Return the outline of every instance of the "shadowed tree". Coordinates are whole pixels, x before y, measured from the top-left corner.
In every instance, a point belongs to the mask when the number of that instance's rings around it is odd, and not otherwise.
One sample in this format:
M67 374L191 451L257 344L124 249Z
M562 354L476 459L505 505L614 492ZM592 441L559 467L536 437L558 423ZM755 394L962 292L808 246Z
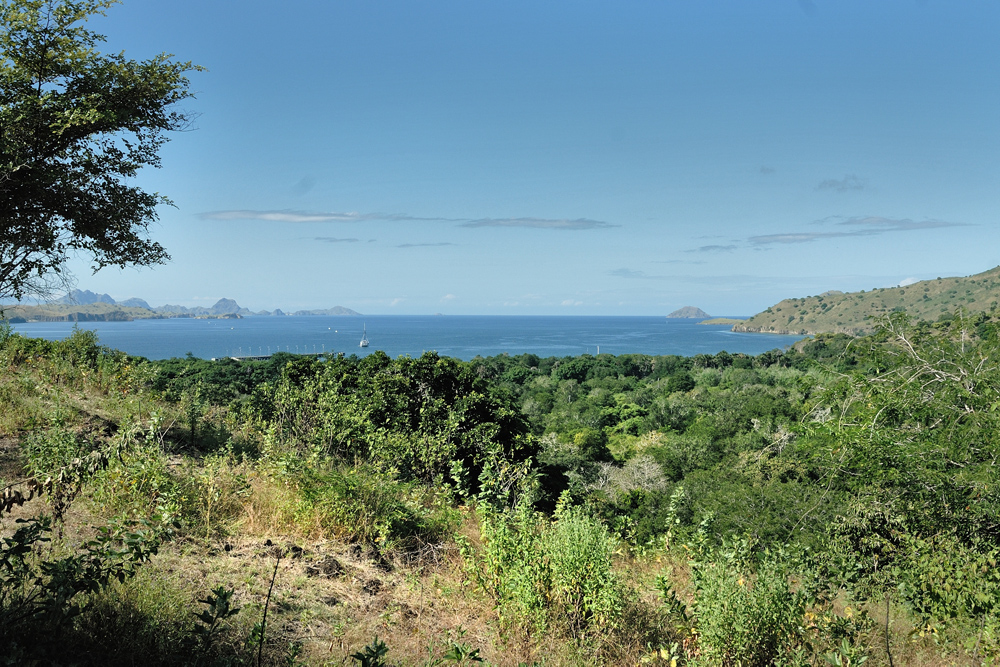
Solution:
M65 263L74 254L89 258L95 271L107 266L142 266L160 263L170 258L162 246L145 235L150 223L157 219L156 206L170 203L167 198L128 184L143 166L160 167L158 151L166 139L163 133L188 127L192 116L173 107L191 95L186 73L201 69L164 53L144 61L129 60L122 54L101 54L95 48L105 37L84 27L89 17L102 14L115 0L0 0L0 298L45 294L66 278Z

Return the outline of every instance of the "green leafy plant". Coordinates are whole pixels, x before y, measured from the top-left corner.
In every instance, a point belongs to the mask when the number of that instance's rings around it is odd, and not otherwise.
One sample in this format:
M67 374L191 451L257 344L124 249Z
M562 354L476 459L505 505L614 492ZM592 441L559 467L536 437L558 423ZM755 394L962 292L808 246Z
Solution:
M720 549L707 558L693 561L695 592L694 612L697 619L699 662L709 665L750 667L770 665L790 651L799 640L805 611L805 596L791 589L788 571L778 559L750 556L750 544L737 542L733 547Z
M232 601L234 590L220 585L213 589L207 598L197 600L207 607L201 611L194 613L198 622L193 631L195 637L200 650L204 654L209 652L217 636L222 629L223 622L235 616L240 612L240 608L233 606Z
M833 651L829 652L824 655L824 659L831 665L838 667L858 667L866 662L869 658L862 651L852 645L845 636L839 646Z
M372 642L350 656L361 667L388 667L385 658L389 650L388 646L375 635Z
M512 512L500 513L485 509L480 516L480 528L485 547L475 554L467 545L464 550L468 565L479 584L496 601L502 622L543 630L553 625L579 639L598 628L614 626L620 616L624 599L622 588L611 567L614 542L603 524L587 515L582 508L561 504L553 522L549 522L531 510L530 501L526 496Z
M52 520L46 516L27 520L17 519L18 527L11 536L0 540L0 627L3 642L9 642L20 636L42 635L47 631L58 631L67 620L80 614L86 603L84 594L102 591L112 580L123 581L136 573L139 567L157 552L164 532L148 525L136 530L135 524L115 524L99 528L95 539L85 542L75 553L61 557L40 557L35 551L50 539Z
M126 424L116 436L110 447L107 467L93 479L94 499L109 513L139 518L150 518L157 514L162 506L174 504L177 488L177 480L170 474L162 445L162 433L159 415L152 413L146 426Z
M572 635L580 638L588 629L613 624L621 614L623 602L622 588L612 570L612 561L615 545L605 526L585 513L582 507L561 507L557 510L555 523L543 535L542 546L550 571L548 596L550 612L569 629Z
M468 644L459 642L451 642L449 649L444 654L443 659L461 664L486 662L479 654L479 649L474 648Z

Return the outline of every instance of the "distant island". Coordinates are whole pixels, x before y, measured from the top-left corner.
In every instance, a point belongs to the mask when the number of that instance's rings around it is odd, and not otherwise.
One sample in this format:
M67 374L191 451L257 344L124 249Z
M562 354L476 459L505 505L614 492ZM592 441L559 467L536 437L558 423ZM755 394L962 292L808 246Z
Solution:
M712 316L699 308L691 306L686 306L672 312L665 317L670 318L704 319L706 319Z
M996 311L1000 302L1000 266L988 271L966 277L939 278L917 282L908 285L849 293L833 290L814 296L786 299L749 318L734 325L732 331L784 334L811 335L821 333L844 333L856 335L871 332L875 318L895 312L905 312L914 319L931 321L950 316L960 308L970 313Z
M326 309L302 310L286 313L281 310L254 312L242 307L234 299L222 298L210 307L187 307L169 304L152 308L144 299L133 297L119 302L106 294L97 294L88 290L74 290L65 296L52 302L33 306L22 304L2 307L2 312L10 323L67 321L82 322L111 321L127 321L139 319L193 318L216 319L239 319L244 317L281 316L360 316L361 314L348 308L337 306Z

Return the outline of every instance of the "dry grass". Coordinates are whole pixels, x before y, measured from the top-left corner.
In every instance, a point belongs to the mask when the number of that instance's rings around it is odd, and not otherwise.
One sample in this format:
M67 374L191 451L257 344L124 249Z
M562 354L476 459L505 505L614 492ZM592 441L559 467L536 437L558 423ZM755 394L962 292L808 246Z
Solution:
M271 478L255 475L250 481L250 492L242 505L242 515L234 524L234 529L241 533L252 536L283 534L291 534L298 538L309 537L298 532L295 523L288 514L288 490Z
M390 645L392 661L411 665L428 658L428 646L437 646L441 638L465 633L463 641L482 649L495 665L512 664L492 645L495 634L489 625L490 610L463 589L461 569L456 552L445 553L438 560L407 568L398 560L388 560L359 546L336 541L304 542L295 537L275 535L267 539L239 537L225 543L177 542L151 565L147 576L173 579L180 590L204 592L220 584L236 589L236 601L242 608L233 634L246 634L260 616L275 563L279 565L269 612L269 640L277 651L295 641L304 644L302 658L309 664L340 664L377 634ZM445 651L438 645L437 656Z
M912 617L898 605L892 604L889 611L889 644L893 665L911 667L978 667L984 664L981 656L977 657L961 648L961 638L923 633ZM866 665L881 667L890 665L886 647L886 609L884 603L865 605L865 609L875 622L873 629L866 638L870 658Z

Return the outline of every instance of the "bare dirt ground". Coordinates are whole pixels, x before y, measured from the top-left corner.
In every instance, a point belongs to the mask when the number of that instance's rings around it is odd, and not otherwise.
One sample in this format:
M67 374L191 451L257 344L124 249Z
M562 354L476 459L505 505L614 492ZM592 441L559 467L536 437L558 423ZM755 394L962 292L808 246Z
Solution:
M23 476L23 468L21 464L19 452L19 443L16 438L8 437L0 437L0 484L5 485L17 480Z

